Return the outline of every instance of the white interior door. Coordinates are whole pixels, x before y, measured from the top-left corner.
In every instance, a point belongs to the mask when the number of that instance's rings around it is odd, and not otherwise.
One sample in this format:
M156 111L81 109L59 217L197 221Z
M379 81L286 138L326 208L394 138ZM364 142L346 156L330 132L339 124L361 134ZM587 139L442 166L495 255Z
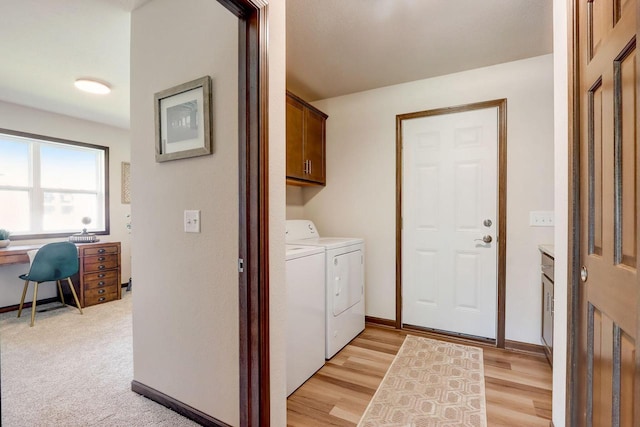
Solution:
M404 324L494 339L496 335L497 301L497 240L498 111L498 107L406 119L402 121L402 270L403 320Z

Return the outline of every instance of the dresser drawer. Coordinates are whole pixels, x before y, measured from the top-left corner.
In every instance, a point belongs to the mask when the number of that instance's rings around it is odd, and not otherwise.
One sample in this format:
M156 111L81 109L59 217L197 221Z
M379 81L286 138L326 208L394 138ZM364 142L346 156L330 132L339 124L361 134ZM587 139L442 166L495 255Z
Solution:
M87 247L82 249L84 256L100 255L117 254L119 251L119 245L104 245L97 247Z
M104 271L92 272L84 274L83 279L84 282L106 280L117 279L118 274L118 270L107 270L109 271Z
M89 256L85 256L82 261L85 272L89 272L105 270L116 268L119 264L118 255L107 255Z
M85 302L85 306L90 306L106 302L112 301L118 299L117 288L113 286L102 288L85 290L84 296Z
M85 274L83 280L84 285L85 289L89 289L102 288L119 284L118 283L118 276L116 270L112 270L101 273L95 273Z

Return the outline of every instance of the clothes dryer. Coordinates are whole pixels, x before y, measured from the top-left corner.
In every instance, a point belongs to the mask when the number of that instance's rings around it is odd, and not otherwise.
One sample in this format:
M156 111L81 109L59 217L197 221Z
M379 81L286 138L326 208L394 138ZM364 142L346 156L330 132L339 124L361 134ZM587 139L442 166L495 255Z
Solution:
M320 237L312 220L287 220L286 225L286 243L293 244L320 247L325 250L325 293L326 297L325 330L326 335L325 352L326 359L330 359L360 333L364 330L365 323L364 302L364 265L365 247L364 238Z

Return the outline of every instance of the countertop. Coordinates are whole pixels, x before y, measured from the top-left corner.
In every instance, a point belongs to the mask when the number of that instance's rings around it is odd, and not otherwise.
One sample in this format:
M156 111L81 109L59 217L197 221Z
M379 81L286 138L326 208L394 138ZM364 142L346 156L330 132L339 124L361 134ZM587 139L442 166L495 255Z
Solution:
M544 253L552 257L554 257L554 245L552 244L540 244L542 245L538 245L539 250Z

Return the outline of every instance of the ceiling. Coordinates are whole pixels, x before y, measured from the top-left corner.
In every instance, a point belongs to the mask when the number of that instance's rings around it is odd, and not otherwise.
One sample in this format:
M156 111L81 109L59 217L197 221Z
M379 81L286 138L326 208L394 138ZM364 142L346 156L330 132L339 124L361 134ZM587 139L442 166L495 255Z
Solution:
M551 53L552 48L552 0L287 0L287 88L310 101ZM125 128L129 128L129 60L130 12L150 0L0 0L2 11L0 18L0 100ZM111 83L112 93L105 96L87 94L76 90L72 83L79 77L90 77Z
M129 65L130 11L150 0L0 0L1 7L0 22L0 56L2 63L0 70L0 100L124 128L129 128ZM74 81L81 77L89 77L110 83L112 91L109 95L103 96L81 92L74 87Z
M313 101L376 88L552 53L552 0L291 0L287 0L287 88L308 101Z

